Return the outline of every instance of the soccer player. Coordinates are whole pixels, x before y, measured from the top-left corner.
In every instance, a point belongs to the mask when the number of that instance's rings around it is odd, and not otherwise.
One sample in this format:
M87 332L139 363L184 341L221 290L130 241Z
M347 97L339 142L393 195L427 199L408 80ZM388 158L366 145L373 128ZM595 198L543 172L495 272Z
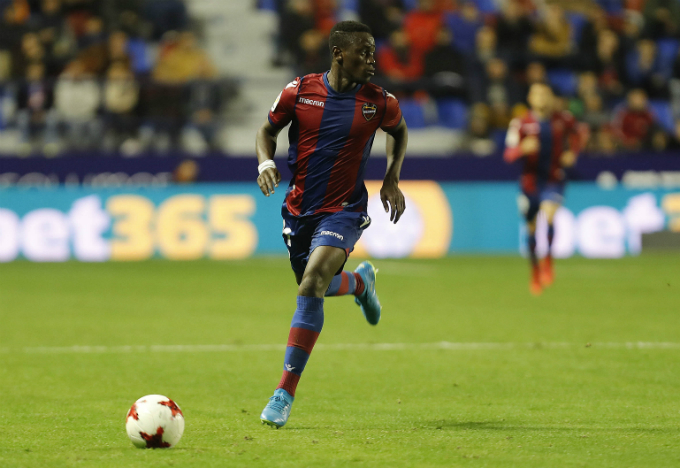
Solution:
M364 184L364 172L376 131L380 128L387 133L387 168L380 194L381 201L392 222L398 222L405 208L404 196L398 186L401 168L407 145L407 129L396 98L378 86L368 83L375 72L375 42L370 30L365 24L345 20L332 27L329 40L332 62L330 72L303 76L289 83L277 98L256 138L259 176L257 180L263 195L270 196L282 178L273 160L279 131L290 123L288 165L293 175L282 207L283 235L298 286L297 307L293 317L285 355L282 379L261 415L262 422L278 428L287 423L298 382L324 323L324 296L354 295L368 323L375 325L380 320L381 308L375 289L375 267L369 262L362 262L354 272L342 271L347 259L354 246L371 221L367 213L368 194Z
M535 295L541 294L543 288L552 284L554 277L551 249L554 237L554 216L562 203L565 184L565 174L563 168L575 165L579 147L579 136L576 121L569 112L555 110L556 99L550 85L543 83L535 83L530 87L527 98L531 110L525 117L511 120L506 138L505 160L510 163L523 157L524 163L520 184L523 195L521 206L527 223L528 243L531 268L530 291ZM536 254L536 221L539 211L544 212L548 225L548 252L540 266Z

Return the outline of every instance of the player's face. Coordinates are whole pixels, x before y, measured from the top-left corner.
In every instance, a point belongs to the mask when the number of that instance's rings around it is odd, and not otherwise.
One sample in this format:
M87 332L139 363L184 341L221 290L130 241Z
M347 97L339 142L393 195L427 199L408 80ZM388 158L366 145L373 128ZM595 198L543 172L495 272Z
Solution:
M527 99L532 110L542 113L545 113L553 109L554 104L554 96L551 89L547 86L539 84L534 84L530 89Z
M375 73L375 40L369 33L357 33L356 38L345 51L343 49L343 56L342 67L344 71L352 81L363 84L369 82Z

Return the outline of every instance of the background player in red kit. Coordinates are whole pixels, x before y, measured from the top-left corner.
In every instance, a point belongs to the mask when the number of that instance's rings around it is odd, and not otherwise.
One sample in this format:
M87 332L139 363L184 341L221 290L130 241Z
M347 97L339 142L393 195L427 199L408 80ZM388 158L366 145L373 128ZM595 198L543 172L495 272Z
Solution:
M386 213L391 209L390 219L396 224L405 209L404 197L398 186L400 172L407 145L407 129L396 98L369 81L375 72L375 42L369 28L362 23L346 21L335 25L331 31L329 45L332 56L331 70L325 73L307 75L288 84L276 100L265 123L257 133L256 148L259 164L258 183L264 195L269 196L282 179L273 161L278 132L290 122L288 166L293 174L282 209L284 224L283 234L298 285L297 308L293 317L284 363L283 377L261 416L263 422L279 428L286 423L294 400L296 386L323 325L324 296L354 295L367 321L374 325L379 322L381 309L375 289L375 268L365 261L353 272L342 271L344 264L362 233L370 224L367 208L368 196L364 183L364 172L376 131L380 128L387 133L387 169L380 194Z
M505 160L511 163L523 157L524 163L521 179L521 188L523 195L523 209L527 224L528 243L531 265L530 291L536 295L542 293L542 288L551 284L554 278L551 249L554 237L554 216L563 202L565 179L564 167L569 167L575 164L579 148L579 136L576 121L569 112L555 110L555 97L549 85L541 83L531 85L527 98L531 110L525 117L511 121L506 139ZM536 253L536 221L539 210L544 213L548 224L548 252L540 267Z

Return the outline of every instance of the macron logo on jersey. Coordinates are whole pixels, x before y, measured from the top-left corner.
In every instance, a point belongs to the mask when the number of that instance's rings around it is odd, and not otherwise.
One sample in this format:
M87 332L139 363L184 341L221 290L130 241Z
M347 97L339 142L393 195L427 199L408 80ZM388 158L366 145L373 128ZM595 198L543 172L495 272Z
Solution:
M319 107L324 107L325 103L321 101L312 100L301 97L300 97L298 101L299 103L304 104L311 105Z

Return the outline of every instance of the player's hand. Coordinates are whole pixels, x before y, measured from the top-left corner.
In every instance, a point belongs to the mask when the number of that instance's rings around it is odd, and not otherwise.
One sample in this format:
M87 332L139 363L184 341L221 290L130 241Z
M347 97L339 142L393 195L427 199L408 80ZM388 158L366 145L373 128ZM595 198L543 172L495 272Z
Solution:
M568 151L563 152L560 158L560 162L563 167L572 167L576 162L576 154L572 151L568 150Z
M386 213L390 212L390 208L391 206L390 221L396 224L405 210L405 200L403 194L399 188L397 183L384 183L380 191L380 197Z
M539 151L540 145L538 138L534 136L530 136L523 138L520 144L520 149L523 155L527 155L535 153Z
M278 187L278 184L281 180L281 176L279 172L276 168L267 168L260 174L257 180L259 186L263 194L268 197L275 192L274 191L275 187Z

